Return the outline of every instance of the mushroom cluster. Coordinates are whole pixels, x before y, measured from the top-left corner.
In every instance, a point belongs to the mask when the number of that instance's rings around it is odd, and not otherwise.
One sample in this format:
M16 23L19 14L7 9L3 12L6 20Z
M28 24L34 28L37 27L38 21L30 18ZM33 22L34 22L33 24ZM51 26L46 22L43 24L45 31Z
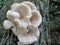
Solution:
M11 27L11 29L16 36L17 36L19 40L18 45L23 44L30 44L38 40L39 35L40 33L38 27L41 23L42 21L42 16L41 15L34 4L33 3L28 1L25 1L21 3L15 3L11 5L11 10L8 10L6 16L8 19L9 20L5 20L3 24L4 28L6 29L10 29Z

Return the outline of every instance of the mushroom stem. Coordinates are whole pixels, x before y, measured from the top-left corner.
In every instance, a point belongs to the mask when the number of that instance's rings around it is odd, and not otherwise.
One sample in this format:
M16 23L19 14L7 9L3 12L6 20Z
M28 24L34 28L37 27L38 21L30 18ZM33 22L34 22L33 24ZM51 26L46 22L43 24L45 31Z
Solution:
M26 34L27 34L28 30L25 28L27 27L26 23L25 23L22 21L18 19L15 19L14 23L15 21L16 24L19 31L20 29L21 33Z
M41 24L42 20L42 17L40 13L38 12L40 11L34 10L32 12L32 18L31 16L30 20L33 26L37 27Z

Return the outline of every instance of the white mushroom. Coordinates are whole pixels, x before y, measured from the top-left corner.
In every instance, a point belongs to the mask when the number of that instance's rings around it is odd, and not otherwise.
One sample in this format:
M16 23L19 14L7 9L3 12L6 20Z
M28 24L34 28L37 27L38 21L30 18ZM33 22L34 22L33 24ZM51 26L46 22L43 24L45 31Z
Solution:
M18 6L19 4L20 3L15 3L11 5L11 9L12 9Z
M27 1L22 2L27 5L33 10L37 10L36 6L34 5L36 4L32 4L34 3Z
M33 26L37 27L41 24L42 20L42 17L40 13L38 13L40 12L36 10L32 10L32 18L31 16L30 20Z
M31 24L29 20L25 20L15 19L14 22L22 28L26 28L28 25L32 25Z
M16 18L20 18L20 14L17 12L15 12L11 10L10 9L7 13L6 17L11 20L14 20Z
M25 45L20 42L18 42L17 45Z
M32 27L30 31L25 35L20 34L19 36L18 34L18 38L21 43L26 44L30 44L38 40L37 36L38 38L39 36L39 30L38 29L34 27L35 28Z
M28 34L26 33L30 30L27 30L27 26L28 26L30 22L25 21L17 19L15 19L14 22L16 24L17 30L15 32L13 29L13 33L16 35L23 34Z
M37 39L34 35L28 35L30 34L26 35L18 35L18 38L21 43L26 44L30 44L38 40Z
M40 34L39 29L33 26L31 26L31 29L30 34L33 34L37 37L39 37Z
M38 12L36 6L32 2L29 2L29 1L25 1L21 3L15 3L13 5L11 5L11 10L8 10L7 15L6 16L9 20L6 20L4 22L3 25L5 29L10 29L10 27L14 34L18 37L19 40L18 45L22 44L23 45L23 44L30 44L38 40L39 34L40 34L38 27L41 24L42 21L42 17L38 10ZM12 27L12 28L11 28Z
M25 4L21 3L21 4L12 9L12 10L20 13L22 18L30 18L31 16L31 11L30 7Z
M11 28L11 29L14 34L14 35L19 36L17 35L21 34L21 31L19 30L15 27Z
M6 20L3 22L3 25L5 29L9 29L13 26L15 25L11 22L12 21Z

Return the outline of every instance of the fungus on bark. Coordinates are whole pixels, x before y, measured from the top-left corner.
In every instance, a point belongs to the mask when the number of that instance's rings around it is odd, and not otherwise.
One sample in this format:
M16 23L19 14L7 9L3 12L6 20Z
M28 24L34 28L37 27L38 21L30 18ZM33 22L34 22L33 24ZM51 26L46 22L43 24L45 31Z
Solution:
M12 31L13 31L13 33L17 36L19 40L18 45L21 43L22 44L30 44L38 40L39 35L40 33L38 27L41 23L42 21L42 16L41 15L34 4L33 3L28 1L25 1L21 3L15 3L11 6L11 10L8 10L7 13L6 17L9 19L4 21L3 25L5 29L10 29L10 27ZM12 26L14 27L12 28L11 28Z

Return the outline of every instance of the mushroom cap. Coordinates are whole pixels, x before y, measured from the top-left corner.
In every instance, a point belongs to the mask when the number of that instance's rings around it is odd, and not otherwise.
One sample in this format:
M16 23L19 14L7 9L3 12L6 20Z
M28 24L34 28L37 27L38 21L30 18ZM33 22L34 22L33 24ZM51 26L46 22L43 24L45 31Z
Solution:
M20 4L18 3L14 3L11 5L11 9L12 9L18 6Z
M16 35L17 36L21 34L26 35L27 34L26 30L28 29L19 27L18 28L14 27L10 30L12 30L15 36Z
M3 26L5 29L9 29L13 26L15 25L11 22L12 21L6 20L3 22Z
M21 28L25 28L29 25L31 25L31 23L28 19L26 20L15 19L14 21L17 26L18 24Z
M18 30L15 26L12 28L11 29L14 34L14 35L18 36L17 35L21 34L20 30Z
M18 41L17 45L25 45L23 44L22 43Z
M17 12L11 10L10 9L7 13L6 17L11 20L14 20L16 18L20 18L20 14Z
M20 4L14 8L12 10L20 13L22 18L30 18L31 16L31 8L25 4L22 3Z
M27 5L33 10L37 10L36 6L34 5L36 4L32 4L34 3L27 1L22 2Z
M21 43L26 44L30 44L38 40L39 34L40 34L38 28L36 28L32 26L31 25L31 30L25 35L20 34L19 36L18 34L18 38Z
M39 37L40 33L38 28L31 25L31 29L30 33L32 36L32 34L36 36L37 37Z
M23 20L15 19L14 22L16 25L17 30L15 31L16 30L12 29L13 32L16 36L20 34L28 34L26 33L30 30L27 30L27 26L28 26L30 22L29 22L25 20L26 21Z
M18 35L18 38L21 43L26 44L30 44L38 40L37 39L34 35L28 35L30 34L26 35Z
M38 13L40 12L36 10L32 10L32 18L31 16L30 20L33 26L37 27L41 24L42 20L42 17L40 13Z

